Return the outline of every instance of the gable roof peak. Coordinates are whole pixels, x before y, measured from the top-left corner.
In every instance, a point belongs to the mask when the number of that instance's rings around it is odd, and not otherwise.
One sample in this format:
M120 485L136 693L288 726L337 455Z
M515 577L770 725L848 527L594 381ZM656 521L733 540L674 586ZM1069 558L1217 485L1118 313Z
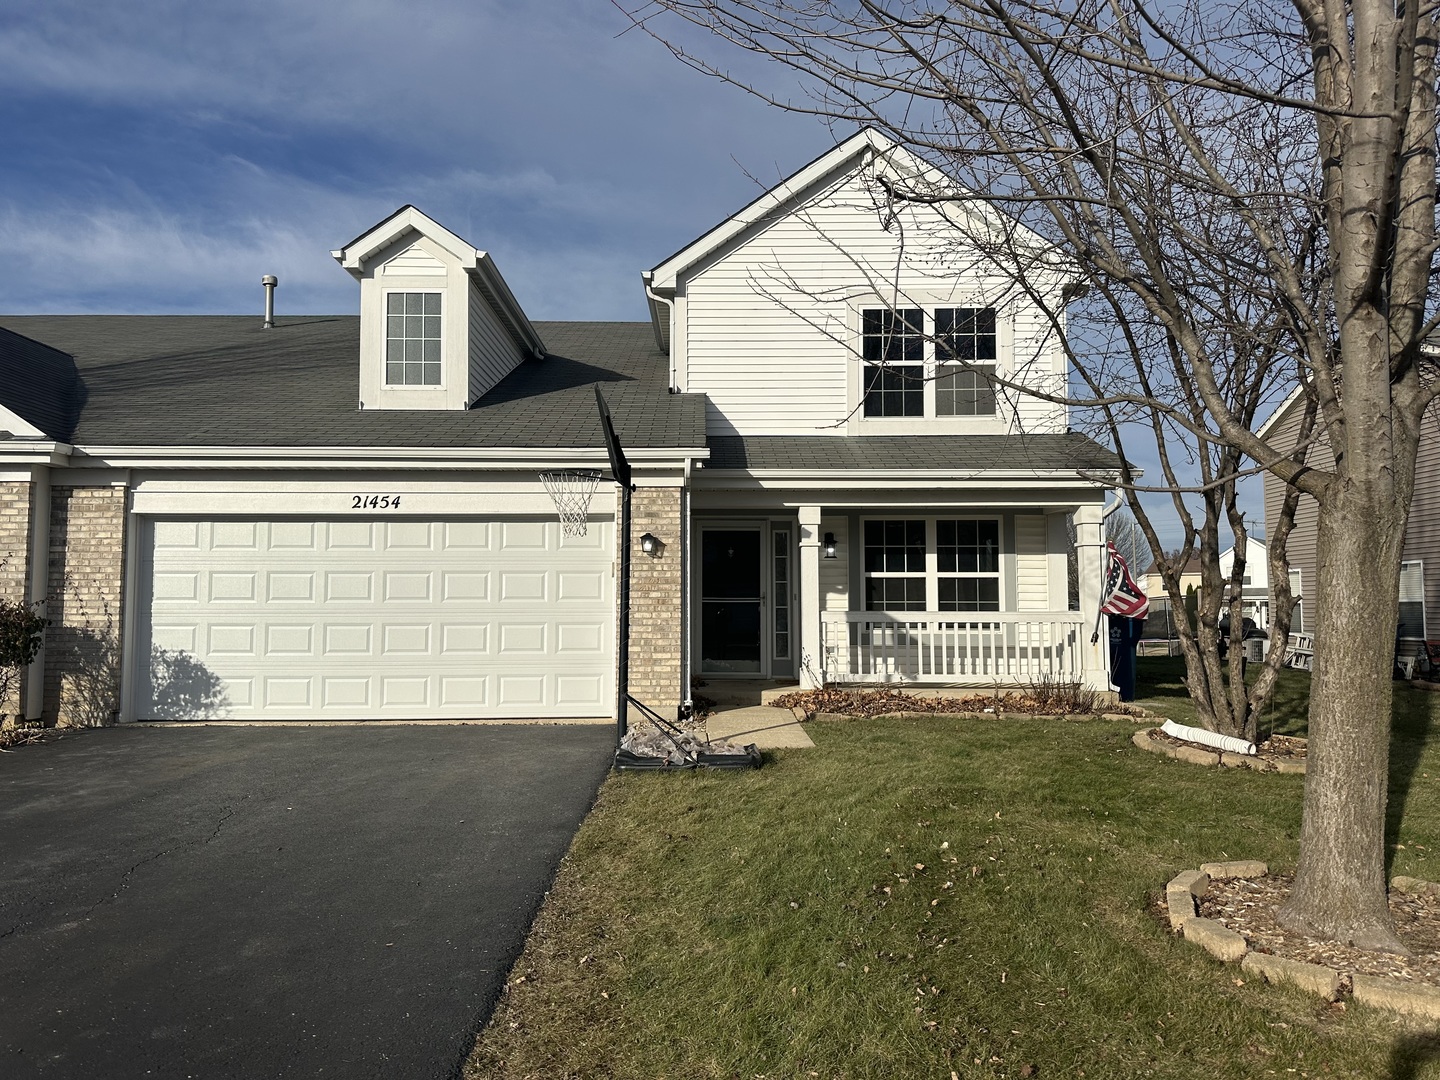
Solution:
M331 251L332 257L357 280L362 279L371 260L381 252L412 233L429 239L454 257L502 319L519 346L538 358L546 353L543 341L507 285L488 252L478 250L412 204L407 203L339 249Z

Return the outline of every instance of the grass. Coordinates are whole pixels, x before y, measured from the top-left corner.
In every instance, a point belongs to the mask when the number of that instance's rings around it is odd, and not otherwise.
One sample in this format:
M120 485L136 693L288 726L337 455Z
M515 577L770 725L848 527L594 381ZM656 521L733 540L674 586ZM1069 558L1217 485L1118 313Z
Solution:
M1440 1037L1419 1033L1380 1011L1327 1005L1287 990L1263 987L1173 937L1151 910L1156 895L1173 873L1210 859L1259 857L1285 869L1295 861L1302 777L1192 767L1135 750L1127 722L965 721L936 717L811 724L817 749L776 752L759 773L612 776L576 839L491 1024L479 1040L466 1077L765 1078L1190 1077L1321 1076L1409 1080L1440 1076ZM1440 775L1440 749L1430 737L1439 696L1397 689L1392 871L1440 878L1440 805L1428 774ZM1145 661L1145 701L1167 712L1182 697L1168 670ZM1302 677L1287 676L1280 701L1303 692Z

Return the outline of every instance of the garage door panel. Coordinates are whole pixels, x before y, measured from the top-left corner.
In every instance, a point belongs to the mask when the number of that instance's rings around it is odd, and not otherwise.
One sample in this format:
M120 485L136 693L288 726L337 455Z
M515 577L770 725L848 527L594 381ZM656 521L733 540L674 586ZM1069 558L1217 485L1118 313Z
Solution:
M374 594L373 572L327 572L326 577L326 600L331 601L348 602L352 601L369 602Z
M472 550L489 549L491 542L491 528L489 522L448 522L443 524L443 550Z
M354 550L358 549L373 550L374 546L373 523L348 521L327 523L323 526L326 534L326 550Z
M333 710L368 710L371 703L370 696L370 678L365 676L348 677L344 676L326 676L321 679L322 708Z
M312 571L290 572L272 572L266 574L266 600L271 603L313 603L316 597L316 574Z
M382 706L392 708L398 707L403 708L424 707L430 704L430 678L417 677L384 677L380 678Z
M483 521L154 521L142 574L142 630L157 653L139 713L178 718L177 710L234 718L592 716L609 712L613 695L613 530L609 522L593 522L585 538L564 537L555 521L517 520Z
M244 603L253 602L257 597L256 582L258 574L253 572L222 571L207 574L207 597L213 603Z
M547 549L548 522L522 521L520 522L500 522L499 526L501 539L500 544L500 551L542 551Z
M369 624L347 623L343 624L329 624L324 627L325 655L331 658L371 654L373 626Z
M431 522L404 521L384 523L384 549L389 550L404 550L429 549L431 545Z
M208 655L212 657L253 657L257 654L255 648L256 628L254 624L210 624L206 635Z
M477 708L482 709L489 704L489 676L447 676L440 679L440 706L445 707Z

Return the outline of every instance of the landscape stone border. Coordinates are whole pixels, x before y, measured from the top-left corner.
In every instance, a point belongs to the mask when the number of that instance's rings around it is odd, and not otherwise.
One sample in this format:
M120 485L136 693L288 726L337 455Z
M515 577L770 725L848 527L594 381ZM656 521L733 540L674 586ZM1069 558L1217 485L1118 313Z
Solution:
M1271 771L1284 774L1304 774L1306 770L1306 761L1273 761L1259 756L1245 755L1193 745L1175 746L1155 736L1160 729L1138 730L1132 737L1132 742L1140 749L1191 764L1232 768L1246 768L1258 771Z
M799 706L791 710L801 722L831 722L882 718L906 720L946 717L968 720L994 721L999 720L1052 720L1076 723L1093 721L1097 719L1135 723L1148 723L1156 719L1156 714L1148 713L1143 716L1116 712L1063 714L1017 712L1011 711L946 713L942 712L893 712L870 717L855 714L820 711L810 715Z
M1258 860L1205 863L1197 870L1183 871L1166 884L1166 905L1171 929L1225 963L1239 963L1242 970L1271 984L1285 983L1334 1003L1348 993L1358 1002L1405 1015L1433 1021L1440 1020L1440 986L1399 982L1393 979L1357 974L1350 977L1348 989L1345 978L1334 969L1250 950L1243 936L1218 922L1198 915L1198 903L1214 881L1267 876L1268 864ZM1440 895L1440 884L1404 877L1395 877L1391 888L1410 894Z

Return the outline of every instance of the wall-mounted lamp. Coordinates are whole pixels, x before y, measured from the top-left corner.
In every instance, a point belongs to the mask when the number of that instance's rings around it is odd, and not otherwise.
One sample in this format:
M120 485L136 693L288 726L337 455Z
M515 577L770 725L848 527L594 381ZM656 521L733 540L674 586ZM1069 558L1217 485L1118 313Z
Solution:
M823 542L823 557L826 559L835 559L837 550L837 542L833 532L828 532L824 535Z
M663 545L657 537L647 531L640 539L640 548L642 552L648 555L654 556L658 554L660 549Z

